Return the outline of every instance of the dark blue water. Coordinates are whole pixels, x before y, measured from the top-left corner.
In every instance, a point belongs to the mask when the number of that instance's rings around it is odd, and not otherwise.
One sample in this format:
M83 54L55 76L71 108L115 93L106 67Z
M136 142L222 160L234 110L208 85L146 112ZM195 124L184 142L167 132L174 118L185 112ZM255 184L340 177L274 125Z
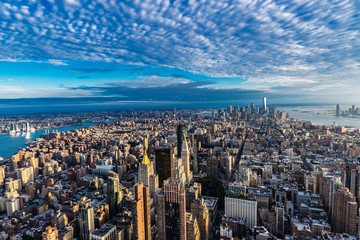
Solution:
M8 134L4 135L0 135L0 157L6 158L5 159L10 157L17 152L18 152L19 147L21 148L26 147L25 143L36 139L41 135L45 134L45 130L40 130L38 131L26 133L19 133L16 135L12 135ZM61 132L74 130L80 128L85 128L91 126L96 125L96 123L84 123L84 124L73 126L68 126L60 128L56 128L55 131ZM49 131L52 132L52 130Z

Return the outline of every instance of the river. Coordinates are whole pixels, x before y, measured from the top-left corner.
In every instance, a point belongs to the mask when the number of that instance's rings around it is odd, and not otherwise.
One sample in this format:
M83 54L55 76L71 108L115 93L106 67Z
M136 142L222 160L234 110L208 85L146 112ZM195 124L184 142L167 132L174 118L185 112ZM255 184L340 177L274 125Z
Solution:
M40 137L40 135L41 135L45 134L45 130L37 130L39 131L24 133L20 133L16 135L12 135L8 134L0 135L0 157L4 158L5 159L10 157L17 152L18 152L19 147L21 148L26 147L25 143L36 139ZM97 123L84 123L84 124L72 126L68 126L54 129L54 131L64 132L69 131L81 128L85 128L90 126L97 125ZM52 132L53 131L51 128L50 132Z
M342 126L354 128L360 128L360 118L352 118L340 116L335 116L336 105L328 105L324 106L307 106L285 107L279 107L278 109L289 113L291 118L295 118L301 120L306 120L312 122L313 124L320 125L332 126L336 122L338 126ZM343 105L340 109L345 110L351 106Z

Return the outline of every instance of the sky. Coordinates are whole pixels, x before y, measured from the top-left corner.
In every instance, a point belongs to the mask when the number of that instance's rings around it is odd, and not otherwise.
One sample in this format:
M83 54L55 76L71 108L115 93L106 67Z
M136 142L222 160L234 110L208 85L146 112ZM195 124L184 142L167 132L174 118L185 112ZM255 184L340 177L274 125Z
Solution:
M360 13L360 1L354 0L149 0L1 0L0 8L0 108L36 106L88 106L92 105L147 106L158 106L186 104L193 106L210 106L214 104L243 104L252 101L260 103L263 96L267 96L269 103L360 103Z

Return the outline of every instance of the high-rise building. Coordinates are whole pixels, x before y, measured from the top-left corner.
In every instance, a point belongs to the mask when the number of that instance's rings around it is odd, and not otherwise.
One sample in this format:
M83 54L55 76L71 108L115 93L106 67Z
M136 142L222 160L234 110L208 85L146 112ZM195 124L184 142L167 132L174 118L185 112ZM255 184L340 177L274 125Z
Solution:
M57 240L58 238L58 231L56 227L56 225L54 228L50 226L49 226L47 227L46 227L44 232L42 234L42 239L45 240Z
M332 230L338 232L343 233L347 233L356 236L357 234L357 219L358 205L354 196L347 188L342 188L341 190L334 193L332 211L331 220Z
M121 204L123 199L123 195L122 188L119 181L119 175L114 172L110 171L108 172L107 191L107 198L109 206L110 212L110 216L111 218L115 216L116 216L116 214L120 212Z
M175 158L174 162L174 166L173 171L174 169L173 176L174 178L179 179L182 184L182 186L185 186L186 180L185 168L183 164L183 159L179 158Z
M337 104L336 109L336 116L340 116L340 106L341 105Z
M210 156L207 160L206 165L207 177L219 178L218 177L218 160L216 156Z
M193 172L194 174L198 174L199 172L199 152L200 146L199 135L194 135L193 150Z
M278 203L277 202L277 206L275 208L276 226L276 234L279 235L283 235L284 233L284 208L282 204Z
M206 204L203 199L196 199L198 200L194 200L191 204L191 212L196 218L199 226L201 239L203 240L207 240L209 236L209 212Z
M148 186L144 186L143 183L139 183L134 186L135 197L133 203L132 212L133 230L132 239L145 240L151 240L151 230L150 207L150 191Z
M159 184L158 182L158 178L156 174L154 174L154 166L153 162L151 162L147 155L146 151L145 150L142 162L139 165L139 172L138 170L139 178L139 182L143 182L145 186L149 186L150 188L151 195L155 194L158 189Z
M253 199L247 198L241 192L237 191L230 191L230 189L225 198L225 216L237 219L244 217L245 217L246 221L246 226L250 228L254 227L257 223L257 201Z
M194 214L190 213L186 213L186 229L187 227L186 239L190 240L200 240L201 235L200 234L200 230L198 224L197 218L192 215Z
M185 191L179 179L169 179L165 180L162 191L158 193L158 211L157 220L158 232L157 239L162 240L170 239L177 240L186 240L186 202Z
M267 111L267 104L266 106L267 103L265 95L263 98L263 109L265 114Z
M186 177L186 181L191 181L192 179L192 172L190 170L190 153L186 139L183 142L181 152L182 157L181 158L183 162L182 163L183 167L184 165L184 170Z
M116 226L111 224L105 224L100 228L96 230L90 234L90 240L114 240L118 239L117 235Z
M79 210L79 215L78 222L79 220L80 238L82 240L89 240L90 238L90 233L92 233L93 232L95 228L94 223L94 210L92 206L91 207L90 199L86 199L84 196L80 205Z
M174 165L173 148L169 147L165 147L167 148L156 148L155 150L156 170L157 173L159 178L159 187L162 187L163 183L163 181L171 177L173 177L173 175L174 169L173 171Z
M6 166L5 165L1 165L3 166L0 166L0 187L4 187L5 183L5 170Z
M232 169L233 157L231 156L225 156L225 169L226 179L230 180L231 175L232 173Z
M179 124L177 127L177 155L178 158L181 158L182 150L181 152L184 139L183 126L182 124Z
M360 197L360 170L358 165L354 163L348 163L345 168L344 175L344 181L345 187L347 187L351 193L355 196L358 203L359 203Z

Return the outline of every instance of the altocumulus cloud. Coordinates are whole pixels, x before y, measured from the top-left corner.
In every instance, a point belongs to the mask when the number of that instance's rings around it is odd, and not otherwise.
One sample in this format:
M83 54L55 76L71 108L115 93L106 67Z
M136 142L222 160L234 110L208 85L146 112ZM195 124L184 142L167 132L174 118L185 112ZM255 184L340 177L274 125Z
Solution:
M67 60L99 61L161 66L176 68L213 77L234 77L263 78L257 83L264 84L268 78L271 85L277 77L288 76L289 85L282 80L280 86L292 86L299 83L300 78L310 79L304 83L304 89L310 89L315 82L318 90L333 86L338 79L348 79L344 86L357 82L355 76L359 74L360 48L359 32L360 18L360 3L356 0L329 1L325 0L299 0L295 1L277 0L172 0L143 1L139 0L108 1L92 0L69 0L25 1L3 0L0 4L0 45L0 59L27 60L41 61L46 59L52 64L65 65ZM165 86L153 86L151 90L161 89L171 92L173 86L181 86L193 94L187 97L199 96L199 92L210 95L215 94L217 90L204 83L187 82ZM114 94L120 89L118 83L111 82L109 86L81 87L85 89L98 89L101 93ZM131 96L135 90L146 99L145 87L133 89L122 86L127 96ZM85 73L104 71L95 69L73 69L69 66L69 70ZM240 90L232 90L238 94Z
M5 0L0 3L0 16L2 32L0 36L1 45L6 47L0 50L0 58L33 59L68 59L128 62L169 66L215 76L245 76L275 73L271 71L289 72L322 70L345 65L345 59L359 59L359 30L360 18L358 14L360 7L356 0L335 1L317 0L286 1L274 0L220 1L216 0L198 1L191 0L123 1L78 0L34 1L21 1Z

